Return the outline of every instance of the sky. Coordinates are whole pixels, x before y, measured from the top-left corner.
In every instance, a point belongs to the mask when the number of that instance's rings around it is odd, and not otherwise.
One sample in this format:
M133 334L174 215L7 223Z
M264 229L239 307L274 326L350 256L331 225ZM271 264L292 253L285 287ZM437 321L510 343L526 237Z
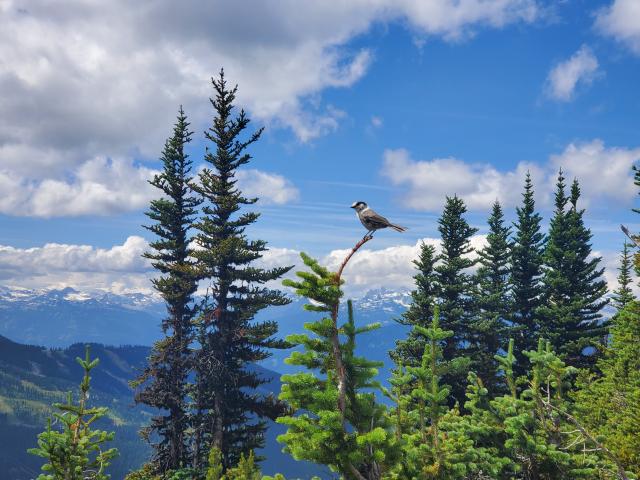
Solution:
M238 85L238 105L252 117L251 129L266 127L262 139L251 147L252 161L237 174L243 192L259 197L260 220L246 232L252 238L267 239L271 248L263 260L264 265L298 264L301 250L334 267L364 232L349 205L359 199L408 230L405 234L382 230L353 260L346 273L349 294L357 296L373 288L410 288L414 259L422 242L437 244L437 223L446 195L459 195L469 207L468 221L480 230L471 243L481 248L490 204L499 199L510 223L520 199L525 171L532 172L538 208L548 224L556 175L561 167L569 181L578 177L595 254L602 256L608 281L614 288L618 253L623 242L620 222L640 232L640 221L630 208L639 207L631 167L640 161L640 0L422 0L356 0L333 2L284 0L262 1L76 1L0 0L0 284L30 288L72 287L82 290L149 291L152 271L141 255L152 237L141 225L149 223L143 212L158 192L146 182L161 167L158 158L182 104L195 134L188 150L198 170L207 144L202 137L212 120L211 80L223 67L228 81Z

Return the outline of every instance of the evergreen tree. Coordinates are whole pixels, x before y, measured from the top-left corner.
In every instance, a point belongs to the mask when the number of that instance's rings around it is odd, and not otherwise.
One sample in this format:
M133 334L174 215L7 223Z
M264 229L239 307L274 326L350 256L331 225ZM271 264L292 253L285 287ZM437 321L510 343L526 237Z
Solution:
M283 276L291 267L263 269L253 265L267 249L266 242L247 238L244 230L258 220L259 214L240 210L255 203L257 199L244 197L236 185L236 170L252 159L245 149L260 138L263 129L241 138L250 121L243 110L234 116L233 111L237 88L229 89L222 70L218 79L212 79L215 95L211 102L215 111L213 123L205 135L215 148L206 151L205 160L208 166L201 171L196 189L204 201L201 218L195 225L197 232L195 240L199 248L193 254L197 260L200 278L210 283L210 294L201 307L198 339L200 344L196 356L196 386L194 393L197 411L195 415L195 467L205 468L209 446L219 449L225 470L239 461L242 455L261 447L267 418L274 419L284 411L282 405L273 398L256 393L256 389L268 381L250 369L249 364L269 358L271 348L284 348L288 344L274 338L278 328L275 321L256 322L254 318L259 311L270 306L284 305L290 302L282 292L268 288L264 285Z
M108 414L108 407L89 407L90 383L90 372L100 363L97 358L92 360L87 345L84 359L76 358L84 373L79 389L78 403L74 403L72 392L68 393L66 403L58 403L53 406L60 412L53 414L53 421L59 425L60 429L52 428L52 418L47 421L47 430L38 435L38 448L29 449L29 453L46 459L47 463L41 467L45 473L38 476L36 480L83 480L88 479L109 480L110 476L105 472L112 459L119 454L116 448L104 449L106 443L114 439L114 433L95 429L94 423Z
M620 257L620 265L618 268L619 273L617 278L618 282L618 288L613 293L612 300L614 305L618 311L622 310L631 302L635 299L633 292L630 286L632 283L632 273L633 259L628 247L632 246L625 241L623 247Z
M438 285L436 281L434 269L437 260L434 246L422 243L419 258L413 262L419 272L414 277L416 288L411 293L412 302L408 309L396 321L403 325L408 325L412 327L406 339L398 340L395 349L389 353L396 363L406 366L416 366L420 364L426 343L424 337L416 330L416 326L427 327L433 314L433 310L438 296Z
M458 473L467 473L463 460L471 460L463 455L458 456L455 450L465 451L459 437L443 435L440 424L449 412L447 402L451 387L441 384L443 375L458 371L467 366L466 359L460 358L447 361L442 358L442 343L454 333L440 328L438 307L436 305L432 319L428 327L415 326L416 334L423 336L425 346L420 364L406 368L408 378L403 380L396 376L395 383L410 386L403 389L396 399L396 429L406 432L401 435L403 454L393 473L395 478L464 478ZM408 421L402 421L402 409Z
M315 260L302 253L303 262L311 271L297 272L299 281L284 280L284 284L295 289L297 294L308 299L305 310L331 315L304 324L308 333L291 335L286 338L292 344L302 347L302 351L293 351L287 360L287 364L303 366L308 371L282 376L283 385L280 397L292 407L292 412L277 421L287 426L287 432L277 438L294 458L327 465L347 480L380 480L397 458L397 440L392 431L385 406L376 400L376 391L380 391L380 385L374 379L381 364L355 355L357 336L380 327L378 323L356 328L352 304L348 301L348 320L341 325L333 318L343 294L337 274L319 265ZM339 380L339 363L344 367L346 386L346 409L341 412ZM337 338L339 361L333 345Z
M152 201L147 216L156 223L146 227L159 238L149 243L154 252L144 254L161 276L153 280L153 285L166 302L168 316L161 322L165 338L155 343L149 359L149 364L133 385L143 387L136 395L136 401L159 409L161 413L153 417L149 426L143 432L147 439L155 438L155 434L159 435L159 442L153 444L154 452L152 464L154 470L161 473L189 464L190 456L186 432L189 427L189 415L187 378L191 369L191 359L190 344L193 339L193 329L191 321L194 315L192 298L197 286L191 257L189 231L200 201L191 192L190 181L191 162L185 152L185 146L190 140L187 119L181 107L171 138L166 141L162 156L163 170L149 182L163 193L163 197Z
M580 419L584 421L586 426L601 438L605 446L611 450L625 467L633 472L636 476L640 476L640 303L632 301L614 316L612 320L610 344L597 364L598 370L603 373L599 376L591 374L581 379L580 388L576 396L577 406Z
M468 256L473 250L470 244L470 238L477 232L477 228L471 228L463 216L467 210L463 200L455 196L447 197L443 213L438 222L442 241L442 251L438 258L440 262L435 268L435 276L440 287L440 316L443 329L452 331L453 335L444 340L443 353L444 359L449 360L462 356L465 351L465 346L472 341L469 330L472 314L472 279L467 270L476 263ZM451 374L444 377L445 383L451 386L453 398L462 403L464 399L464 388L466 374Z
M494 357L500 348L506 346L507 340L506 332L507 328L507 323L511 309L508 282L510 270L510 259L511 255L509 238L510 228L504 225L504 218L501 206L497 200L493 206L491 215L488 220L489 230L487 237L487 245L478 252L480 265L475 276L474 306L475 310L475 316L470 327L472 334L472 341L469 351L469 356L472 360L472 368L482 380L491 393L495 393L500 381L497 376L497 364Z
M512 329L511 336L515 339L516 351L521 352L535 349L538 333L538 323L536 317L536 313L541 301L542 291L541 277L542 272L544 237L540 230L541 217L535 210L534 192L530 174L526 174L522 205L516 208L518 218L514 225L515 231L512 245L510 285L512 299L510 319L512 323ZM515 366L516 375L522 375L527 368L528 362L524 359L518 359Z
M607 331L607 324L601 320L600 310L608 302L602 298L606 293L606 284L602 277L604 269L599 267L600 257L590 258L591 252L590 242L592 235L589 229L584 226L583 215L585 210L579 210L577 204L580 194L578 183L574 181L571 188L571 198L566 197L564 179L561 170L558 177L555 199L555 209L544 254L544 303L539 309L542 320L540 336L549 339L554 349L570 366L583 367L592 366L598 356L593 351L589 352L584 350L602 343Z

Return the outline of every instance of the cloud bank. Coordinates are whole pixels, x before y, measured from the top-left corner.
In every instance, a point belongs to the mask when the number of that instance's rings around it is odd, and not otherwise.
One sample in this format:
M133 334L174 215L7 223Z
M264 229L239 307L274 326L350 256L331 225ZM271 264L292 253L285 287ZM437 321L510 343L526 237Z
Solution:
M29 288L61 288L70 286L81 291L107 290L115 293L132 292L152 292L150 280L156 274L148 261L140 255L149 249L147 241L141 237L131 236L120 245L115 245L110 248L98 248L87 245L49 244L39 247L24 249L0 245L0 284ZM433 245L439 251L440 239L426 237L413 244L397 245L385 248L362 248L351 260L343 275L346 281L345 292L347 297L358 298L373 289L409 290L414 288L413 277L416 273L413 261L418 257L422 243ZM279 266L296 265L287 277L294 278L296 270L303 268L299 250L273 247L255 264L267 269ZM618 252L593 251L594 256L602 256L605 275L610 291L617 287ZM347 254L347 249L334 250L319 258L322 264L336 271ZM477 250L486 245L486 235L474 235L471 240L472 247ZM281 282L273 282L272 288L281 288Z
M551 205L558 170L562 168L569 183L574 178L578 179L582 188L582 205L603 207L614 202L619 205L630 204L636 195L633 179L632 166L640 160L640 148L607 147L602 140L597 139L587 142L569 144L563 152L552 156L543 164L521 161L513 170L501 171L489 164L475 164L451 157L428 160L414 160L406 149L386 150L383 156L382 173L392 184L403 188L406 192L400 199L406 207L416 210L440 212L446 195L457 195L463 198L470 209L486 211L496 199L508 208L519 204L525 175L527 171L531 173L539 206L546 207Z

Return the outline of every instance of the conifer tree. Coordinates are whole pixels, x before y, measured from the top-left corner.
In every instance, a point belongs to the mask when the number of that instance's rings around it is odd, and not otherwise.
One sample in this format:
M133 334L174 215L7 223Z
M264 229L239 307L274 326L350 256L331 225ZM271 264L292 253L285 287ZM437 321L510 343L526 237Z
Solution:
M463 460L468 459L462 455L456 458L456 449L463 453L463 442L459 442L460 438L450 437L443 433L440 426L443 419L449 412L447 403L451 388L441 382L444 374L460 371L469 365L466 359L458 358L447 361L442 358L442 345L445 340L453 335L453 331L446 331L440 328L438 307L436 305L429 327L415 326L416 334L423 337L425 346L420 364L406 368L406 379L396 376L395 383L404 387L396 399L396 429L405 431L401 436L403 453L400 461L394 471L394 478L463 478L456 475L464 470ZM402 421L402 411L405 410L406 421Z
M534 192L530 174L526 174L522 205L516 208L517 220L514 225L515 230L512 245L510 285L512 298L510 319L512 323L511 334L515 341L516 351L521 352L535 349L538 332L538 323L536 317L536 313L541 301L542 291L542 272L544 237L540 230L541 217L535 210ZM524 359L519 358L515 364L516 375L522 375L527 368L528 362Z
M303 366L307 370L295 374L282 376L283 385L280 397L292 407L293 412L278 419L279 423L287 425L287 432L277 438L293 457L329 466L348 480L381 480L390 465L394 465L397 457L397 440L392 431L385 406L376 400L375 391L380 391L380 385L374 379L381 364L355 355L357 336L380 327L378 323L356 328L352 303L348 301L348 320L339 326L336 319L327 316L305 324L308 333L291 335L286 338L292 344L302 347L302 351L293 351L287 360L287 364ZM305 310L334 316L342 294L338 274L329 271L307 255L301 254L305 264L311 271L297 272L298 281L284 280L284 284L295 289L297 294L308 299ZM341 399L339 364L346 372L346 404L342 412ZM336 359L334 343L338 337L338 353L340 360Z
M631 245L624 241L623 248L620 257L620 265L618 268L619 273L617 278L618 282L618 288L613 293L612 298L612 302L618 311L622 310L631 302L635 299L633 292L630 286L633 282L632 277L633 259L629 248Z
M153 443L154 453L152 460L153 470L162 473L188 464L190 459L186 432L189 427L189 415L187 378L191 369L191 357L190 344L193 339L193 328L191 323L194 313L192 298L197 286L191 257L189 231L200 202L192 193L190 183L191 162L185 152L185 146L190 140L191 134L184 111L180 108L172 137L166 141L162 156L163 170L149 182L161 191L163 197L152 201L147 216L156 223L145 227L156 235L157 239L149 243L153 251L143 255L150 259L154 268L160 273L160 277L153 280L153 284L166 303L167 317L161 322L165 338L155 343L149 359L149 364L133 385L143 387L136 395L136 401L159 409L161 413L154 416L149 426L143 432L147 440L159 435L159 443Z
M487 245L478 252L480 265L475 276L474 306L475 310L473 321L470 327L472 335L469 355L472 360L472 368L482 380L491 393L495 393L500 381L497 376L497 364L494 357L500 348L505 348L507 341L507 322L511 309L508 281L510 270L510 259L511 255L509 238L510 228L504 225L504 215L500 204L496 201L493 206L491 215L488 220L489 230L487 237Z
M542 318L541 337L549 339L555 351L571 366L582 367L592 366L597 357L596 353L584 351L588 347L594 347L602 342L607 332L607 324L601 320L600 310L608 301L603 299L606 292L606 284L602 277L604 269L599 267L600 257L590 258L591 252L590 242L592 235L589 229L584 226L583 216L584 210L578 209L577 203L581 192L577 180L572 183L570 199L565 194L564 178L560 170L555 198L555 209L544 254L544 304L538 309Z
M397 321L398 323L412 327L406 338L396 341L396 348L390 352L391 356L397 364L407 366L416 366L420 364L425 345L424 336L416 331L417 326L428 327L438 295L438 286L435 276L434 268L437 259L434 246L422 243L419 258L413 262L418 272L414 277L416 288L411 293L412 303Z
M455 196L446 198L445 206L441 217L438 222L442 241L442 251L438 258L441 262L435 266L435 275L439 286L441 327L446 330L450 330L454 333L444 341L443 355L446 360L451 360L460 356L465 352L465 345L471 341L469 329L472 315L472 277L467 271L475 262L468 256L473 250L470 244L470 239L478 230L471 227L463 216L467 210L463 200ZM464 397L465 374L452 374L445 376L444 382L452 387L452 396L462 404Z
M233 112L237 87L229 89L222 70L218 79L211 79L216 95L211 101L215 114L212 125L204 134L213 145L204 158L208 167L201 170L196 188L203 201L202 216L195 225L197 232L195 240L199 248L193 254L197 260L200 279L209 283L209 295L201 307L199 319L199 348L196 354L196 386L194 393L197 411L195 415L195 466L204 469L209 446L218 447L225 470L239 461L242 454L261 447L267 418L274 419L283 411L283 406L273 398L257 394L255 390L268 381L249 369L249 364L266 359L271 355L269 349L286 347L287 343L274 338L278 328L275 321L255 321L255 315L266 307L284 305L290 302L282 292L264 285L283 276L291 267L259 268L253 263L262 257L267 248L265 241L249 239L244 231L259 218L259 213L241 210L256 203L257 198L246 198L237 187L236 171L252 159L246 149L260 138L262 128L244 138L244 133L250 121L242 109L236 116Z
M57 403L53 406L59 411L53 414L53 420L59 428L52 428L52 418L47 421L47 430L38 435L38 447L28 450L32 454L48 460L42 467L43 472L36 480L83 480L87 479L102 480L110 480L106 470L112 459L119 455L116 448L105 448L106 444L114 439L114 433L96 429L94 423L108 414L108 407L89 407L91 371L98 365L99 360L90 358L89 346L87 346L84 359L77 357L76 360L85 372L79 388L79 397L77 403L73 401L72 392L68 392L66 403Z
M632 301L613 317L611 327L611 341L602 358L598 360L597 367L602 374L598 377L592 374L581 379L580 388L576 396L579 415L589 429L602 438L603 444L613 452L623 465L637 476L640 476L640 303Z

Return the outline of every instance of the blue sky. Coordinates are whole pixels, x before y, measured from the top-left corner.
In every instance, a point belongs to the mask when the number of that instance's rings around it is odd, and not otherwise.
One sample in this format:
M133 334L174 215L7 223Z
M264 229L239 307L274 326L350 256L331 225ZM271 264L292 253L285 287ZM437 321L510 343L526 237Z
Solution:
M0 7L0 41L7 60L0 67L0 84L5 102L0 102L0 246L0 283L34 287L70 285L87 289L136 290L148 288L149 268L139 257L150 235L139 226L147 221L142 212L154 192L146 186L180 103L184 105L195 133L190 153L198 166L204 147L202 132L210 118L208 78L224 65L229 81L239 84L239 104L249 111L255 125L267 128L240 183L262 198L260 221L249 233L277 247L265 262L292 262L300 250L311 252L330 264L363 233L348 205L363 199L379 212L410 228L406 235L382 231L351 271L356 294L368 288L410 286L411 260L421 239L435 241L437 219L446 194L458 194L469 203L469 220L484 233L488 207L495 198L502 200L510 220L519 198L524 171L532 169L541 211L547 221L555 173L559 165L582 182L588 221L594 233L594 247L603 257L613 279L616 253L623 240L617 225L622 222L640 230L640 223L630 211L636 196L629 168L640 159L640 4L637 0L544 2L533 0L482 0L409 2L355 0L338 6L309 1L307 13L289 1L191 4L178 12L168 1L118 10L117 5L81 6L73 1L63 2L53 14L34 1Z

